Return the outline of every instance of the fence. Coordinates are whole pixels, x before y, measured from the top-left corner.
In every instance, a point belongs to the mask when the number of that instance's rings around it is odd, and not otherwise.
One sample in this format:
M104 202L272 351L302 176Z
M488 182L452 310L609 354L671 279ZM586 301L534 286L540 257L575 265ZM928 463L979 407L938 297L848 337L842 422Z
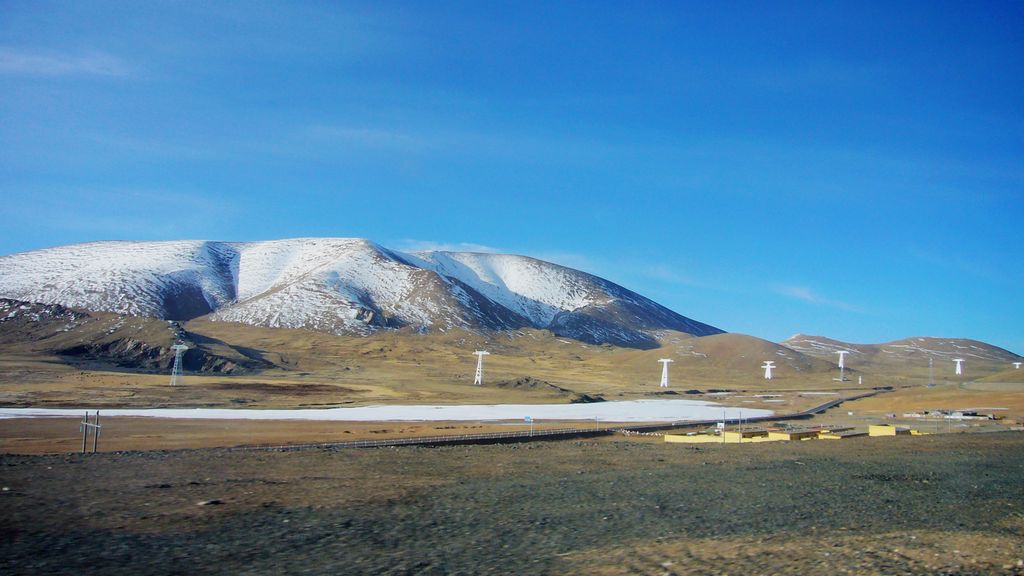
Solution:
M337 449L405 446L415 445L424 446L458 445L463 444L482 444L547 440L558 440L576 437L588 437L614 434L624 431L649 431L711 426L723 420L717 419L685 421L630 426L626 425L586 428L569 428L527 431L502 432L422 437L414 437L372 440L363 440L305 444L241 446L231 450L255 450L284 451L317 448ZM776 421L807 418L825 411L845 402L875 395L879 391L874 391L846 398L838 398L803 411L791 414L744 418L742 422ZM737 424L741 422L739 418L724 420L728 423Z

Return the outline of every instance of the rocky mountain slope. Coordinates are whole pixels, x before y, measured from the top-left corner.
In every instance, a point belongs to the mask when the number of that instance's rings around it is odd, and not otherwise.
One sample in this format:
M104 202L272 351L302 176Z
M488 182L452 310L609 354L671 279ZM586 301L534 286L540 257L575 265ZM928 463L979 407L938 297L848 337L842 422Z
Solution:
M23 302L0 297L0 344L6 352L21 354L47 353L56 355L83 367L100 366L108 368L112 366L150 372L168 372L175 356L170 346L183 341L189 348L183 356L183 366L186 371L226 374L241 374L271 368L273 364L254 353L211 338L185 331L177 322L144 317L134 317L102 312L95 313L69 309L65 306Z
M671 330L701 336L723 332L718 328L686 318L638 294L590 274L523 256L457 252L399 253L363 239L309 238L259 242L172 241L168 242L98 242L45 249L0 257L0 297L79 309L169 320L188 320L200 317L273 328L305 328L336 334L365 334L384 328L406 328L422 331L471 330L548 329L557 335L588 342L643 348L657 347L656 331Z

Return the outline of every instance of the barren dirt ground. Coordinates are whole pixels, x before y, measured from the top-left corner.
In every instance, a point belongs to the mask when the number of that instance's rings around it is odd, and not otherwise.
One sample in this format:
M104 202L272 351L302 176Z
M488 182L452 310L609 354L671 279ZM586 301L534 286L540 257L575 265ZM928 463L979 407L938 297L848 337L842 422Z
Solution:
M285 420L200 420L105 416L98 450L105 451L293 445L432 436L440 436L528 430L530 426L521 422L348 422ZM948 385L931 388L918 387L884 392L871 398L849 401L812 419L792 422L797 425L851 427L863 430L870 424L885 423L907 426L930 433L1002 430L1017 422L1024 409L1024 389L1015 383L1013 389L1006 389L1008 385L973 385L968 387ZM78 417L0 419L0 452L23 454L80 452L82 439ZM663 397L718 401L731 406L771 409L780 415L800 411L834 398L826 395L807 395L799 392L783 391L766 398L741 391L726 397L680 395ZM903 418L904 411L941 408L986 407L1008 408L992 412L1004 417L998 421L955 421ZM611 422L538 420L533 424L536 431L553 428L584 428L615 425Z
M97 451L108 451L256 446L299 445L364 440L456 435L530 430L530 426L522 421L439 422L364 422L277 420L220 420L113 417L102 417L103 428ZM37 454L81 451L82 437L79 424L83 416L70 417L20 418L0 419L0 453ZM732 396L683 395L663 396L659 398L689 399L716 402L731 406L769 409L778 414L797 412L833 399L833 396L807 395L797 392L786 392L767 398L737 392ZM606 427L623 424L614 422L536 420L533 427L537 432L545 429ZM881 421L880 417L874 417L870 422ZM851 425L865 425L859 421Z
M139 450L258 446L299 445L365 440L456 435L530 430L530 425L522 423L470 422L334 422L290 420L273 421L170 419L123 417L101 419L103 427L96 451L102 452ZM70 418L0 419L0 452L24 454L81 452L82 436L78 426L83 417ZM555 428L594 427L595 422L539 422L534 425L534 431ZM90 435L89 451L93 443Z
M0 574L513 574L1024 574L1024 433L1003 432L745 445L668 446L653 439L548 442L512 445L344 450L236 451L213 449L165 452L100 453L96 455L0 456Z

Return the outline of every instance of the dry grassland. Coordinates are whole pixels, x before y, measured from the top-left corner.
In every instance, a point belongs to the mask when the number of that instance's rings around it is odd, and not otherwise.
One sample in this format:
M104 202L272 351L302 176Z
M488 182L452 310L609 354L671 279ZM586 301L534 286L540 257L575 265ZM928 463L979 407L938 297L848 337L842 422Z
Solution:
M903 413L939 409L964 410L971 409L1006 408L993 412L1011 418L1024 416L1024 383L1002 383L978 382L976 383L939 385L934 387L926 387L918 386L900 389L878 396L854 401L843 405L844 410Z
M940 381L942 385L926 389L927 364L862 366L850 370L851 380L838 383L835 365L747 335L727 334L698 338L676 333L663 334L663 347L652 351L590 345L553 336L547 331L527 330L487 335L459 331L423 335L399 331L381 332L365 337L339 337L313 331L269 329L197 319L184 325L188 332L203 337L215 350L230 348L277 367L260 372L235 375L185 374L179 386L168 386L169 375L113 369L109 363L71 360L42 352L34 342L13 342L0 351L0 406L111 408L227 407L232 408L322 408L388 404L506 404L567 403L586 395L611 400L670 398L718 400L733 406L770 409L780 413L796 412L829 399L802 392L831 391L847 396L882 386L898 387L896 391L845 405L842 409L879 417L888 413L937 408L1005 407L1008 418L1024 416L1024 393L1014 379L1024 372L972 363L970 370L993 375L972 383ZM499 423L432 423L244 422L175 421L119 418L107 420L101 449L108 450L325 442L515 429ZM67 419L0 421L0 450L30 453L77 450L77 422ZM486 361L484 386L472 386L476 349L492 351ZM659 388L660 367L657 358L672 357L669 391ZM767 358L778 359L774 380L763 380L759 366ZM735 395L725 399L686 393L690 391L733 390ZM147 329L164 338L163 329L147 325ZM537 423L541 426L564 426L559 423ZM780 398L756 398L769 393Z
M871 574L1024 574L1024 434L1003 433L860 439L846 441L688 447L631 441L577 441L515 445L277 452L209 450L50 456L0 456L0 506L0 572L7 574L270 574Z
M287 408L344 406L380 403L432 404L437 403L567 403L579 394L599 395L609 400L654 397L661 395L659 358L670 354L677 359L671 370L672 392L681 393L691 389L731 389L751 392L856 389L857 383L833 381L829 363L804 357L777 370L775 379L767 383L758 367L779 346L743 335L723 335L696 339L683 334L668 334L661 350L638 350L590 345L555 337L546 331L528 330L488 336L463 332L424 335L385 331L366 337L339 337L303 330L277 330L195 320L187 325L189 331L219 341L228 342L279 366L256 374L231 376L187 374L179 388L168 387L168 375L111 370L108 365L82 363L72 366L61 358L16 346L7 347L0 355L0 404L11 406L154 407L222 407ZM484 347L493 353L486 360L485 387L472 386L475 359L472 352ZM529 377L552 386L496 386L500 381L513 382ZM886 385L880 378L866 382L863 388Z
M287 420L210 420L121 417L104 417L98 452L110 452L136 450L165 450L220 447L300 445L345 442L355 440L378 440L395 438L428 437L530 430L530 425L521 423L469 422L334 422ZM26 454L81 452L82 435L79 431L80 418L0 419L0 453ZM564 422L540 422L534 424L534 431L596 425L592 423Z

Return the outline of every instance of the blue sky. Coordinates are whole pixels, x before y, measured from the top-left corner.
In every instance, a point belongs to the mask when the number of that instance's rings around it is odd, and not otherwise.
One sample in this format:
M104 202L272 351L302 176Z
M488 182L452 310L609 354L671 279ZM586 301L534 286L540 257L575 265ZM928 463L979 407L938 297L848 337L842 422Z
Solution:
M305 236L358 236L398 249L437 247L488 249L538 256L605 276L699 321L777 341L801 331L856 342L880 342L916 335L977 338L1024 354L1024 268L1020 258L1024 224L1024 3L944 2L578 2L0 2L0 254L98 239L182 239L250 240Z

